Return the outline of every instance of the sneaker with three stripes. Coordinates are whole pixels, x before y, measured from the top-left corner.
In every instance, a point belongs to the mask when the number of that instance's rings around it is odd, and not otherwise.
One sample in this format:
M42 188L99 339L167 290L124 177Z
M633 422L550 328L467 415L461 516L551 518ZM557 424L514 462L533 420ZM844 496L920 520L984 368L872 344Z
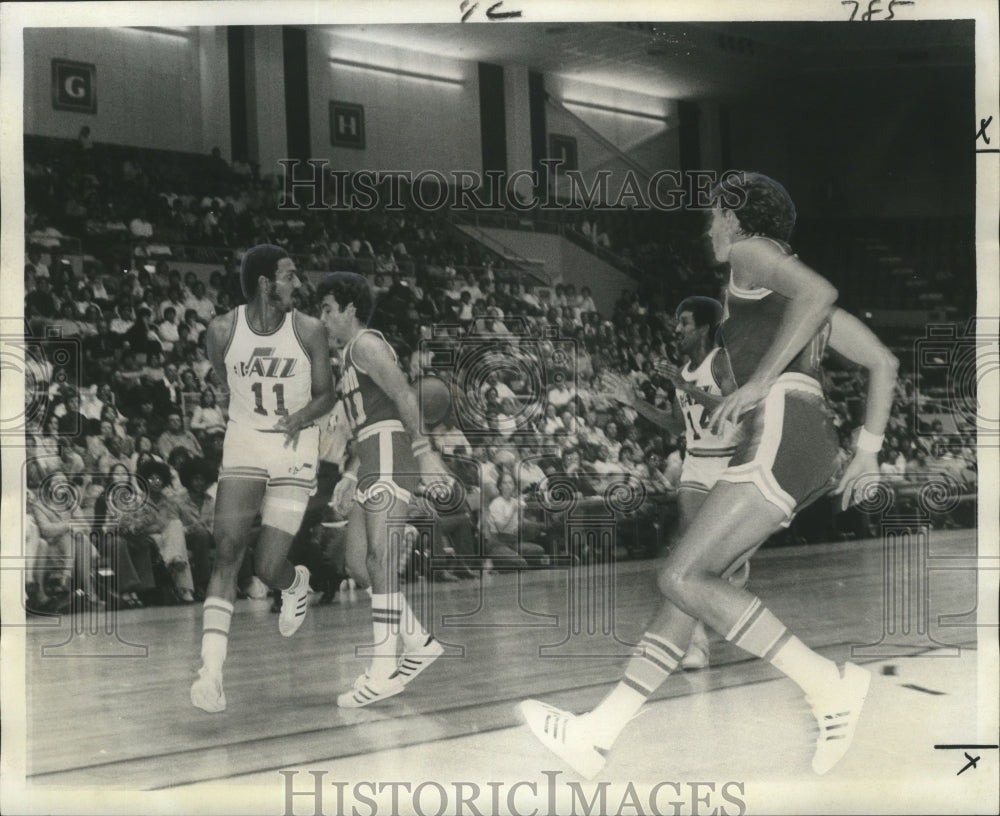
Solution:
M296 577L290 589L282 590L281 597L281 607L278 624L280 634L285 637L289 637L296 633L304 621L308 608L308 603L310 572L305 566L297 565L295 569Z
M443 653L444 648L433 636L429 635L423 645L413 649L405 649L398 662L396 670L389 678L399 678L405 686L435 661Z
M868 694L872 677L870 672L848 661L844 666L842 677L833 687L814 697L807 697L807 701L811 706L819 731L812 767L815 773L822 775L830 771L844 756L852 744L862 709Z
M372 677L366 672L357 678L351 689L339 695L337 699L338 708L359 708L364 707L396 695L404 690L406 684L398 677L382 678Z
M586 715L577 716L536 700L528 700L521 703L518 708L522 717L538 740L584 778L591 779L601 771L606 763L605 751L597 746L588 732Z

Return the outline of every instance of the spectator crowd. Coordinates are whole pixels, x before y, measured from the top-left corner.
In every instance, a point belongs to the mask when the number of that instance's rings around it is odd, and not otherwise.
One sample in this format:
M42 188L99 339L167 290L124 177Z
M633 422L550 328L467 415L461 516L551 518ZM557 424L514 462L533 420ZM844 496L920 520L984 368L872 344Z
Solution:
M668 544L675 518L673 501L684 456L684 440L642 419L604 387L604 372L625 376L644 400L664 408L674 396L671 383L655 373L657 361L676 358L672 305L691 293L718 293L718 278L685 266L680 289L651 298L627 289L614 304L596 304L587 287L551 284L516 270L491 252L459 239L444 215L415 212L279 212L281 191L242 162L231 166L212 155L201 189L183 165L146 163L96 147L37 145L26 158L28 248L24 273L26 326L43 350L67 339L78 353L36 355L27 383L26 549L37 565L26 579L27 606L34 612L67 610L74 602L135 607L153 603L191 603L204 597L212 563L214 498L227 415L225 394L204 352L206 323L242 302L237 270L241 252L255 243L280 243L296 258L304 284L295 294L297 309L318 314L312 272L352 267L367 274L378 296L373 326L385 334L413 383L433 375L451 384L453 410L430 434L465 490L461 505L443 510L423 496L412 508L412 546L403 568L410 574L451 582L489 568L506 569L609 556L572 540L573 513L588 502L608 508L616 525L616 557L649 557ZM880 463L887 482L905 487L944 472L971 496L977 483L974 428L950 427L914 411L913 377L902 374ZM347 452L341 412L336 409L321 442L321 487L292 551L314 571L314 587L332 598L343 576L342 531L323 525L331 490ZM846 457L864 414L864 374L833 368L827 386ZM198 244L222 250L215 266L181 263L179 248ZM821 536L865 534L864 520L845 527L830 511ZM240 582L243 595L266 596L247 559ZM66 255L67 235L82 241L82 253ZM946 413L947 406L919 405L928 417ZM936 520L947 526L962 522L954 512Z

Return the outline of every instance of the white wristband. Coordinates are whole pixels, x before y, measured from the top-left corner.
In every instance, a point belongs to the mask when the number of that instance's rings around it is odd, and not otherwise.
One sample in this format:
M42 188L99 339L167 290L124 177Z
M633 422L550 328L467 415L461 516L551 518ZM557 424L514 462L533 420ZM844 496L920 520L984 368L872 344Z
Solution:
M418 457L431 452L432 448L430 442L425 439L420 439L417 441L412 443L411 450L414 457Z
M859 431L856 446L857 450L872 453L880 453L884 439L884 435L874 435L863 427Z
M344 473L341 478L346 480L350 480L357 483L357 476L355 472L349 472Z

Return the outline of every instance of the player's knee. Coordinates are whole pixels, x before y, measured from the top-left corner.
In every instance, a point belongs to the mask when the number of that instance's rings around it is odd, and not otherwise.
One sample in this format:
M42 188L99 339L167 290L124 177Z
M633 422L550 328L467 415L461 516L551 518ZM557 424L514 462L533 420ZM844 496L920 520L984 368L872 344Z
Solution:
M680 576L678 572L664 566L659 569L657 573L657 586L660 593L665 597L672 598L677 594L680 581Z
M657 575L657 583L659 590L664 596L680 605L695 591L696 577L691 570L680 566L672 565L668 563L661 567Z

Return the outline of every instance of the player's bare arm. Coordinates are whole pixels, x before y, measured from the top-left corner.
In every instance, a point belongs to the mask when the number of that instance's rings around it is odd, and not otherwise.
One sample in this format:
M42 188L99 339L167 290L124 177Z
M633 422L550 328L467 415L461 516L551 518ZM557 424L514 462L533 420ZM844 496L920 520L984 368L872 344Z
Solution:
M356 455L351 454L340 479L335 486L331 500L329 504L339 516L346 517L352 504L358 479L357 474L360 462Z
M866 368L869 376L866 403L866 415L862 433L868 436L859 439L855 454L835 492L844 494L840 509L845 509L853 498L857 499L858 480L862 475L878 476L877 454L890 414L899 363L893 354L861 320L839 308L831 316L830 347L853 362Z
M655 362L654 370L659 374L667 378L676 386L685 384L680 372L681 368L667 359L663 359Z
M708 408L714 408L722 401L718 395L709 394L685 381L680 373L680 367L667 360L661 360L655 364L655 371L670 380L676 390L682 391L690 395L693 400ZM683 427L684 422L683 417L675 407L674 412ZM735 386L730 390L735 390ZM729 393L724 390L724 394Z
M777 377L815 335L835 304L839 292L829 282L795 257L786 254L768 239L751 237L733 244L729 255L734 283L742 288L763 287L790 299L773 343L750 380L725 399L713 413L711 420L713 428L718 429L722 421L737 421L741 414L762 400Z
M296 312L294 316L296 323L296 330L310 359L312 399L300 410L281 418L274 428L291 436L332 410L336 399L329 357L329 343L325 327L319 320Z
M662 428L674 435L682 434L685 427L683 416L678 417L679 412L672 408L670 411L659 409L643 400L637 399L632 406L637 413Z
M228 379L224 359L226 348L234 329L236 317L236 310L234 309L225 314L214 318L209 324L205 333L206 354L221 385L228 390Z
M794 256L786 255L771 241L760 238L749 238L733 245L729 256L735 284L745 288L763 287L786 297L791 301L772 345L752 378L770 383L781 373L813 337L829 314L838 297L837 289L824 278Z
M737 386L728 355L723 347L712 359L711 366L711 371L716 383L721 391L723 396L727 396L737 390Z
M659 409L637 395L626 378L611 372L605 372L602 376L605 382L612 390L612 397L617 401L629 406L639 414L653 423L675 435L683 432L685 428L685 419L676 402L672 402L670 410ZM674 383L676 388L690 394L694 400L710 408L717 406L722 399L692 386L680 379Z
M699 388L688 383L680 385L675 385L675 390L681 391L690 396L692 400L710 409L716 408L722 401L723 397L718 395L709 393Z

